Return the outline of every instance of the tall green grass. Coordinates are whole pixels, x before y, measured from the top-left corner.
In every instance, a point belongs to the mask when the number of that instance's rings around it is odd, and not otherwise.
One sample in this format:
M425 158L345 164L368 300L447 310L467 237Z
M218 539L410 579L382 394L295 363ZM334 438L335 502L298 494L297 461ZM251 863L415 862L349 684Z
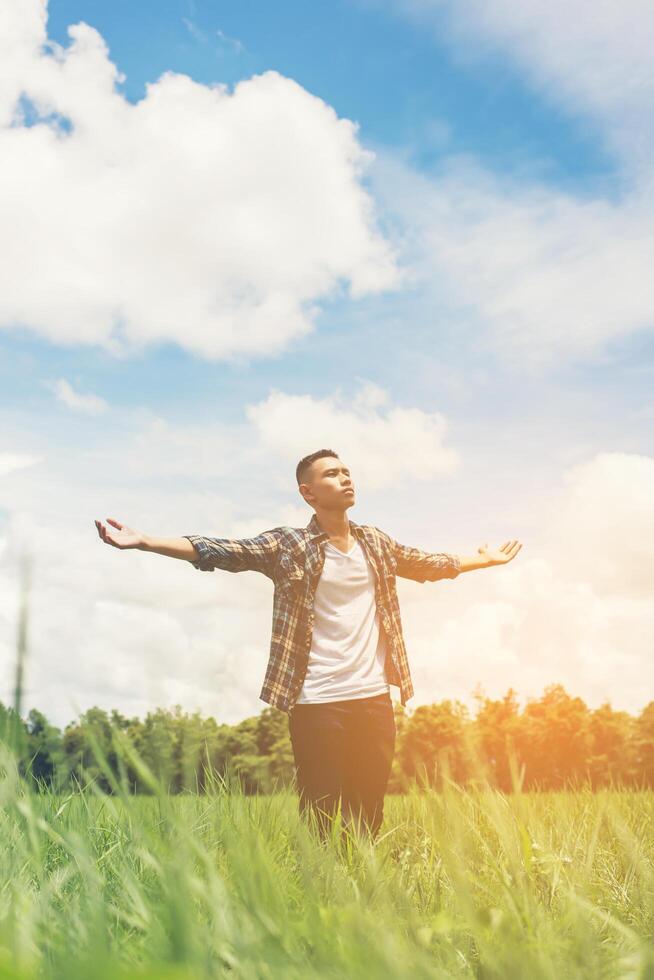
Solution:
M150 774L151 797L131 797L119 779L111 796L89 786L65 797L33 790L20 776L12 751L4 744L0 752L0 977L82 980L136 977L204 978L421 977L547 978L576 977L654 977L654 882L652 825L654 794L648 790L505 795L485 787L464 790L447 780L443 793L417 789L405 796L387 798L385 823L377 843L340 835L338 825L324 843L298 818L296 797L290 792L252 798L210 777L208 794L169 796ZM123 740L120 751L139 765L129 744Z

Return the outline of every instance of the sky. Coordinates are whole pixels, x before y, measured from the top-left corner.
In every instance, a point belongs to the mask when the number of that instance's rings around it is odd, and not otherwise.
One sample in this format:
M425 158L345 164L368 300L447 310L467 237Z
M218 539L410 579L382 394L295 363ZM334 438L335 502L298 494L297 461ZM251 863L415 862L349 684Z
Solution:
M273 583L258 574L202 573L186 562L104 545L93 522L111 517L153 536L245 537L279 525L306 526L311 515L294 482L296 460L320 447L335 448L350 468L358 493L351 520L377 525L407 545L468 556L515 538L523 545L514 561L434 583L397 582L416 693L409 707L450 698L474 708L476 692L499 698L512 686L522 705L557 682L595 708L605 701L636 714L654 697L651 638L654 632L654 283L650 270L654 244L654 76L649 49L654 10L645 0L579 0L573 19L564 0L469 0L333 0L328 4L244 2L7 0L0 14L0 702L12 702L22 560L33 560L23 711L36 706L62 727L93 704L143 718L150 709L177 705L232 723L256 713L269 649Z

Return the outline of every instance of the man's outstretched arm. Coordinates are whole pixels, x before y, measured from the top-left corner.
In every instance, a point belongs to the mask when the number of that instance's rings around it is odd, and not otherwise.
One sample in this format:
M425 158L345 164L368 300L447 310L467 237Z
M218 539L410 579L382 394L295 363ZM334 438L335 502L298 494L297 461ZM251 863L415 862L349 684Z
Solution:
M96 519L95 524L99 536L105 543L122 550L134 549L152 552L175 558L189 560L197 560L198 555L191 542L184 537L166 538L153 537L130 527L114 519L107 518L107 525Z
M279 546L279 540L275 531L267 531L253 538L235 539L210 537L201 535L187 535L171 538L155 537L133 529L113 519L107 519L110 529L96 519L95 523L99 535L105 543L121 549L137 549L189 561L199 570L212 571L216 568L233 572L249 570L259 571L271 577Z
M431 553L393 541L393 547L397 564L396 575L421 582L457 577L460 573L506 563L516 556L522 545L517 541L506 541L498 550L488 550L488 544L478 547L479 556L462 556L449 553Z

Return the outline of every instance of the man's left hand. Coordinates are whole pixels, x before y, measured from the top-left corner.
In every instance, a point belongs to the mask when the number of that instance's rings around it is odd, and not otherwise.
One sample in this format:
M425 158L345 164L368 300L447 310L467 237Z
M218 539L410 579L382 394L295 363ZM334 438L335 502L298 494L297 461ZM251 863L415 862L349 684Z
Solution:
M488 542L478 548L478 552L487 562L489 566L507 563L516 557L522 546L520 542L516 540L508 540L497 549L489 550Z

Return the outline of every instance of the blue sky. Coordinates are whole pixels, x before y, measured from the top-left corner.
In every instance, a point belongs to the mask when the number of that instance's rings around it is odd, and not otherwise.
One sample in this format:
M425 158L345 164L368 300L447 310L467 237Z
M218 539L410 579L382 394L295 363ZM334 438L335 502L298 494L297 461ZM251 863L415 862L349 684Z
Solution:
M66 45L68 24L84 19L100 31L110 47L111 55L127 77L121 88L132 102L144 97L145 85L167 70L186 73L207 85L217 81L229 84L271 68L291 77L334 107L338 114L359 122L363 141L410 147L415 165L427 170L436 165L445 140L450 151L484 156L497 169L518 170L526 165L543 167L549 179L563 184L610 174L614 168L591 126L555 110L546 100L526 88L523 80L506 59L490 53L464 65L449 46L390 9L349 0L326 4L245 2L237 4L209 4L186 0L180 3L91 3L86 1L50 3L50 37Z
M16 609L16 561L24 548L38 549L41 572L29 683L31 700L63 721L72 716L71 685L80 709L97 702L139 712L175 700L234 720L254 712L266 653L269 597L262 584L229 575L224 600L215 580L173 562L99 547L92 519L114 516L153 534L207 533L230 537L309 519L291 481L295 458L327 439L346 455L362 492L353 520L382 524L409 544L469 554L483 541L523 540L523 552L510 567L469 574L432 592L402 583L420 702L453 695L466 700L477 681L498 697L511 685L526 697L559 680L594 704L607 697L633 711L649 697L641 682L648 655L642 639L651 620L651 551L640 528L651 516L654 294L648 280L653 212L647 55L631 25L640 0L630 0L617 24L610 3L600 3L592 20L557 24L553 5L528 0L515 19L502 0L462 8L446 0L340 0L331 4L52 2L31 1L8 7L4 36L13 39L2 98L6 210L4 303L0 303L0 591ZM11 659L12 613L0 621L0 642ZM34 46L44 31L59 47L59 61ZM98 666L116 660L112 682L98 683ZM75 48L67 29L82 22L90 27ZM207 94L217 82L227 86L219 105ZM112 91L112 66L124 75Z

